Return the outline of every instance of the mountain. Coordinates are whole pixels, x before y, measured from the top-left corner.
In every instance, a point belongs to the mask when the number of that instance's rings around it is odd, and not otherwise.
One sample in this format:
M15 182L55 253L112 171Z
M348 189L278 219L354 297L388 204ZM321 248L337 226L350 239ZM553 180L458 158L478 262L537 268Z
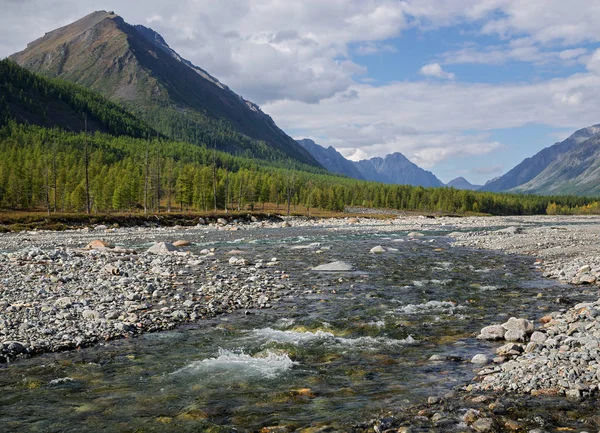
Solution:
M529 182L539 175L561 156L571 151L583 142L600 133L600 124L579 130L565 140L542 150L532 157L526 159L504 175L492 181L485 184L480 190L487 191L499 192L514 189Z
M384 159L378 157L367 160L362 160L354 163L365 180L375 181L390 184L403 184L428 187L439 187L444 185L434 174L419 167L410 161L400 153L397 152L392 154L386 155Z
M46 78L32 73L9 60L0 60L0 127L12 121L50 128L56 127L74 132L82 132L86 126L83 113L87 114L87 131L92 132L103 132L115 135L126 135L136 138L154 137L157 132L118 105L87 89L71 83Z
M459 177L452 180L446 184L446 186L462 190L476 190L480 189L483 185L474 185L469 182L463 177Z
M430 187L439 187L445 185L430 172L422 169L413 163L400 153L389 154L383 158L378 157L367 160L363 160L356 162L347 160L338 152L333 147L325 148L308 139L298 141L318 162L331 172L342 174L355 179L373 181L388 184L401 184Z
M10 56L10 59L32 71L53 78L59 78L85 86L121 104L170 138L198 144L216 145L220 150L274 160L291 158L302 163L319 166L309 153L288 136L256 105L242 98L205 71L182 58L172 50L161 36L149 28L131 25L112 12L98 11L71 24L53 31L28 45L25 50Z
M533 179L511 190L515 192L554 195L564 194L575 195L600 196L600 133L578 144L567 152L557 156L548 166Z
M353 163L345 158L336 150L332 146L325 148L317 144L313 140L307 139L303 139L296 141L305 149L324 167L331 172L341 174L355 179L364 180L364 179L359 171Z

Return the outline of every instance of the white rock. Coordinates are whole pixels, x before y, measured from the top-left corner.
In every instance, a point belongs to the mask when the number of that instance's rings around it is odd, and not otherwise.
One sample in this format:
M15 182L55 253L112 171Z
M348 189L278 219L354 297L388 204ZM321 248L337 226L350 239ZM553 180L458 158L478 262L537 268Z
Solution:
M534 343L544 343L547 339L548 338L546 334L538 331L535 332L534 331L530 338L530 341Z
M320 265L311 269L314 271L323 271L338 272L342 272L353 271L354 269L353 265L342 261L336 261L329 263Z
M471 363L476 364L485 364L489 363L489 360L487 356L483 354L477 354L471 359Z
M381 254L386 252L385 248L384 248L381 246L375 246L377 247L373 247L370 251L371 254Z
M177 247L170 243L164 242L160 242L155 244L147 250L148 253L157 254L168 254L168 253L177 251Z
M507 330L501 325L491 325L485 327L481 329L480 333L477 337L477 339L492 341L496 340L500 340L504 339L505 334Z

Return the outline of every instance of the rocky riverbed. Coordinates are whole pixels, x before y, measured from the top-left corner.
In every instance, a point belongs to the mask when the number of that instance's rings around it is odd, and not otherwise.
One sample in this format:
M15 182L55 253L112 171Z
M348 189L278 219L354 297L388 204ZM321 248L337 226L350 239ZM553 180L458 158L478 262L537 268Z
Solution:
M600 301L581 303L541 317L525 318L535 322L527 324L530 328L513 338L508 338L509 343L498 348L494 364L483 368L479 373L478 381L469 390L513 391L534 395L565 395L570 398L577 399L598 393L600 380ZM455 245L487 249L496 249L511 254L528 254L538 258L537 263L545 277L555 279L560 282L589 287L589 291L596 291L600 281L600 221L595 217L524 217L520 218L492 218L489 222L498 221L510 226L502 229L474 231L450 234L456 239ZM489 333L481 338L503 340L505 335L493 335ZM502 329L502 325L496 324L483 330L482 335L491 329Z
M236 250L218 251L208 248L195 253L188 251L193 241L153 242L153 238L172 237L182 231L184 236L198 240L202 237L197 230L186 233L183 228L165 229L110 229L102 227L63 233L33 232L0 236L0 273L0 361L9 361L18 357L85 347L108 340L170 329L176 326L240 309L249 310L271 307L273 302L294 292L286 283L287 274L279 269L277 258L236 257ZM135 248L115 247L111 242L142 243ZM216 230L222 226L213 225L212 229Z
M286 285L286 274L272 257L235 258L235 249L227 251L210 249L192 252L187 246L210 240L211 234L227 232L234 239L245 230L294 227L323 226L332 231L367 231L380 232L406 230L413 237L423 236L421 232L449 232L458 246L487 249L497 249L510 254L529 254L537 257L544 276L575 284L600 284L600 219L592 217L546 217L428 218L420 216L400 216L394 219L345 218L322 220L306 218L229 220L221 219L211 222L200 219L196 227L166 227L109 228L102 225L63 232L41 231L0 234L0 312L0 360L7 361L17 356L89 346L100 341L165 329L236 309L268 308L282 296L290 295L294 289ZM180 240L180 247L152 252L151 246L158 242L172 242ZM95 240L100 242L91 248L85 247Z
M543 424L507 404L512 397L504 397L518 392L520 399L575 401L584 409L598 392L598 302L591 296L597 293L596 238L600 232L600 219L583 217L439 218L399 216L389 220L348 218L317 220L308 218L201 221L194 227L94 227L63 232L35 231L0 235L0 347L4 362L45 352L54 352L96 345L97 350L81 351L86 361L72 370L87 369L86 352L104 354L104 341L198 323L197 339L212 330L202 328L204 322L223 326L212 331L234 336L226 352L215 355L209 350L189 365L208 369L212 364L250 360L270 366L269 358L286 361L286 369L302 361L301 370L327 364L329 371L339 356L341 369L356 350L346 351L346 345L368 345L336 385L348 393L347 377L357 387L394 371L375 363L374 370L361 376L363 361L407 362L405 369L417 362L416 371L445 375L445 371L463 370L455 385L464 388L451 393L433 395L421 405L400 408L389 416L356 426L356 431L494 431L532 429ZM541 275L577 285L546 291L541 285L539 289L521 289L513 272L531 278L528 266L534 264ZM505 300L504 314L493 314L477 326L491 325L482 332L491 343L476 341L472 322L485 304L494 311L503 309L489 302L490 295ZM306 393L311 410L324 409L331 398L341 398L343 394L319 398L318 381ZM314 313L304 326L287 324L296 304ZM258 358L236 352L236 348L247 346L252 336L268 335L268 342L251 350ZM512 255L531 254L531 261L520 257L493 262L498 254L472 252L472 248L497 249ZM336 306L345 305L349 312L357 306L365 308L362 326L355 315L336 317ZM94 387L87 377L67 368L53 379L73 378ZM253 323L250 332L226 324L242 319ZM179 347L182 356L195 358L200 347ZM428 341L430 333L449 326L439 339L446 349L438 349L438 338ZM217 315L241 310L249 314L225 316L211 320ZM549 425L567 425L559 418L544 421ZM390 390L389 397L398 404L398 392ZM274 349L264 362L258 354ZM142 342L154 335L122 341ZM326 309L331 317L324 323L321 315ZM265 317L281 317L277 325ZM176 331L187 338L186 326ZM333 356L324 348L341 350ZM460 248L453 252L448 239ZM221 336L211 344L222 346ZM187 362L174 357L179 367ZM472 373L477 378L465 387ZM526 291L528 299L516 301ZM347 328L346 319L358 328ZM393 348L395 356L385 356ZM51 385L43 392L53 393ZM386 381L372 391L378 392Z

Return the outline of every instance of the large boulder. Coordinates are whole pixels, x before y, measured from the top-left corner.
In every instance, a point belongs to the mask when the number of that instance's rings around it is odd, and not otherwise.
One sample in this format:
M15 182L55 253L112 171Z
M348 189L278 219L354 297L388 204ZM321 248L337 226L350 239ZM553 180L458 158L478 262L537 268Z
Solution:
M532 334L534 330L534 326L531 322L526 319L512 317L505 323L501 325L506 331L504 338L507 341L526 341L527 337Z
M505 334L507 330L501 325L491 325L485 327L481 329L480 333L477 337L477 339L485 340L490 341L500 340L504 339Z

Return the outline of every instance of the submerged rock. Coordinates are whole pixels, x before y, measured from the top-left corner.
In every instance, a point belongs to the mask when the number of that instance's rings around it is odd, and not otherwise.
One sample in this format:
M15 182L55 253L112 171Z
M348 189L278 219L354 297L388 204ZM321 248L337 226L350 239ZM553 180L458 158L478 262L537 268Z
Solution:
M321 271L342 272L354 271L354 266L346 262L340 261L335 261L329 263L320 265L312 268L311 271Z
M100 250L104 249L113 248L113 245L110 244L101 240L93 240L85 246L85 249L90 250Z

